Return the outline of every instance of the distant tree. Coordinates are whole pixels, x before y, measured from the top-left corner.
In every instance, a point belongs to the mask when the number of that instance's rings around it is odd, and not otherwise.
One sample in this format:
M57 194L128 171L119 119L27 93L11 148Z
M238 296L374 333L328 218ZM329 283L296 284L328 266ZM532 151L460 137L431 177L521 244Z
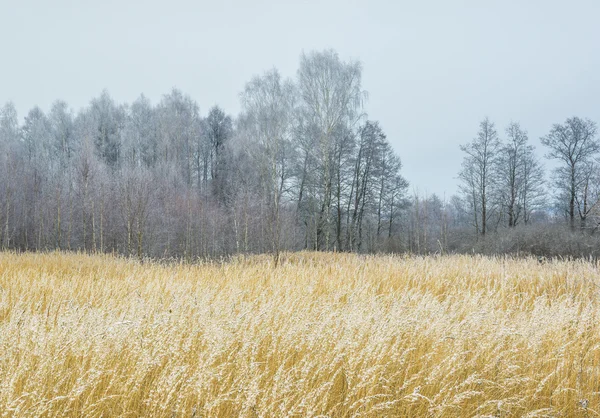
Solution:
M61 100L53 102L49 115L49 120L51 128L51 162L56 162L59 167L63 169L67 167L69 160L72 156L75 150L76 144L76 139L74 136L74 127L73 114L69 109L67 103Z
M170 94L164 95L158 106L157 112L158 146L161 160L166 163L175 164L179 169L187 186L192 186L195 174L197 177L199 173L195 173L194 154L201 132L199 111L198 104L187 95L184 95L179 89L173 89Z
M41 167L40 158L46 163L50 155L50 143L51 129L49 120L41 109L36 106L30 110L28 114L25 118L24 124L22 128L22 137L26 150L28 161L35 161Z
M135 254L138 258L142 258L144 251L145 236L148 218L154 196L151 174L146 168L128 168L119 173L118 186L119 206L120 216L125 227L126 237L126 254L131 255Z
M600 182L599 167L597 161L588 161L582 168L578 177L578 181L579 189L575 199L575 203L580 222L581 229L584 229L588 227L588 220L590 216L597 212L600 201ZM594 230L598 228L598 223L591 226Z
M126 116L125 110L122 106L118 106L105 89L99 97L92 100L89 107L87 121L90 125L87 128L87 132L93 140L97 154L109 167L117 167L120 163L123 131L125 126Z
M528 223L531 211L538 207L543 193L543 171L534 154L534 148L529 144L527 132L522 129L519 124L513 122L506 128L506 138L498 151L497 165L495 173L498 192L498 196L501 200L500 204L507 217L507 227L514 227L522 221Z
M75 192L78 198L74 203L78 213L81 227L79 231L81 239L80 245L83 250L87 251L96 249L96 214L95 201L93 197L95 188L95 183L100 163L98 155L93 152L93 146L89 140L85 140L74 161L74 180Z
M366 94L361 87L362 68L359 62L343 62L334 50L302 54L298 74L298 83L302 104L302 117L314 140L314 162L319 165L318 194L316 198L319 207L316 222L316 248L329 250L331 242L331 213L334 179L336 170L335 163L334 141L344 137L334 135L340 126L353 127L362 116L362 104ZM304 197L305 190L303 188L298 195ZM301 199L297 199L301 205Z
M206 133L211 149L211 178L214 179L218 178L219 174L219 158L228 139L231 137L233 129L232 120L230 116L226 115L224 111L216 105L211 108L205 121L206 127Z
M332 168L334 204L336 209L335 216L335 235L334 248L341 251L346 250L348 240L343 235L344 228L348 230L351 201L350 195L353 191L354 165L354 161L357 144L357 135L351 127L343 125L338 127L334 133L333 148L333 164Z
M51 156L51 127L48 119L42 110L37 106L30 110L25 119L22 129L22 138L26 155L24 167L27 175L23 182L24 210L22 211L25 218L22 234L23 247L40 249L43 244L44 219L42 215L43 207L43 196L51 166L50 160Z
M19 125L16 109L13 102L7 102L0 110L0 146L2 146L4 152L10 152L12 147L19 143L21 136L21 131Z
M152 167L156 165L158 161L158 156L157 130L155 113L149 99L142 94L130 107L128 117L126 120L123 136L123 158L128 165L137 167L141 166Z
M210 149L209 153L210 175L213 186L213 193L220 202L224 202L226 193L226 182L223 177L226 175L226 164L225 149L227 142L231 137L233 133L233 127L232 118L228 115L218 106L213 106L210 110L204 122L205 133Z
M0 110L0 167L3 172L1 177L3 180L0 185L0 201L3 207L0 210L0 244L3 249L11 248L16 223L15 218L17 214L16 205L16 193L19 188L19 180L18 171L22 166L22 158L23 154L21 136L21 130L19 126L16 108L12 102L7 102Z
M408 242L410 250L417 253L443 252L447 251L448 244L449 217L452 211L449 205L435 194L429 195L421 195L415 191L410 203L411 212L410 221L410 226L408 232Z
M451 196L448 206L448 210L450 221L450 225L453 229L457 229L464 228L471 225L471 216L469 212L469 196L461 196L456 194Z
M192 258L221 256L236 252L272 252L277 262L279 251L299 249L358 251L401 250L407 182L400 173L401 163L377 122L368 120L363 110L362 69L358 61L343 61L334 50L302 54L296 80L285 80L275 69L251 80L242 94L242 113L234 120L216 105L202 119L197 103L178 89L171 90L155 105L142 95L130 105L118 103L105 91L75 114L64 101L55 101L47 114L35 106L20 124L13 104L0 108L0 247L21 250L61 249L81 251L119 252L123 254Z
M404 177L398 173L392 178L392 179L385 193L384 201L387 208L387 238L391 240L393 233L394 227L397 221L399 214L408 204L406 197L406 192L409 186L409 182Z
M559 191L559 197L567 203L567 216L571 229L575 230L575 219L578 211L582 228L585 228L585 224L589 203L587 194L589 182L590 165L596 155L600 150L600 143L596 137L597 131L596 124L590 120L573 117L567 119L564 124L555 124L547 135L541 138L541 143L550 149L545 157L559 161L563 164L554 170L555 184Z
M368 201L371 196L371 190L376 186L374 173L377 163L383 160L383 154L386 137L378 123L376 122L367 121L364 126L360 129L357 154L355 160L355 164L353 184L350 200L352 201L351 212L351 219L348 231L348 241L346 247L351 251L361 249L363 233L363 222Z
M282 79L278 71L274 69L261 76L254 77L247 85L242 95L242 104L245 114L245 128L254 140L254 152L252 156L258 173L260 188L265 199L269 212L269 228L272 251L277 264L279 258L281 226L281 203L289 176L289 142L292 135L294 102L296 91L292 81Z
M382 236L383 232L387 229L387 237L391 239L392 233L392 228L394 221L394 217L400 207L404 205L405 194L408 187L408 182L400 173L402 166L400 157L395 154L389 142L385 141L382 147L380 160L376 163L375 172L376 180L378 184L376 194L377 230L377 237Z
M535 155L532 148L527 150L522 161L522 182L519 200L520 200L523 213L523 221L526 225L530 223L533 213L544 209L547 203L545 181L544 169L539 160Z
M47 205L52 218L46 222L51 228L51 236L46 240L53 243L53 248L63 249L64 240L65 224L70 225L72 221L68 215L72 212L73 183L72 179L73 167L73 158L80 147L73 115L66 102L58 100L53 103L48 116L50 127L50 147L48 164L50 168L48 185L49 189L46 194ZM68 210L64 211L66 206Z
M493 211L490 205L494 190L494 171L500 146L498 135L493 123L486 117L480 124L480 129L476 138L469 143L460 147L462 151L466 154L463 160L462 167L459 177L462 183L460 187L462 191L469 200L473 217L473 224L477 233L484 236L488 229L488 224Z

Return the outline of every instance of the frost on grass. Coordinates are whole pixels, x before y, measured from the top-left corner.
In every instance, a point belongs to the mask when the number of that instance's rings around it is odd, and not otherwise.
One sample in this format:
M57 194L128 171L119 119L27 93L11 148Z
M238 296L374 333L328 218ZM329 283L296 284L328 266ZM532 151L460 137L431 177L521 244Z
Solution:
M595 416L600 403L600 331L599 320L600 274L595 265L583 262L555 262L540 264L535 260L511 260L464 256L425 258L302 253L285 255L279 268L273 268L268 257L255 257L222 264L184 265L143 264L113 257L57 254L20 255L0 253L0 412L1 416L332 416L491 416Z

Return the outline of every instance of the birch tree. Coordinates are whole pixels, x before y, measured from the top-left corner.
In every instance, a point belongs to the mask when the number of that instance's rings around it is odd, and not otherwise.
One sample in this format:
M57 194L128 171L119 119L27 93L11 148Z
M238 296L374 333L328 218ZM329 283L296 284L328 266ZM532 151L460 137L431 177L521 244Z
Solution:
M22 150L21 133L18 121L16 108L12 102L7 102L0 110L0 163L3 170L3 180L1 185L0 194L2 205L0 217L0 244L3 249L11 248L11 241L14 235L15 225L14 219L16 212L15 207L16 193L18 189L18 182L17 169L22 166Z
M322 52L312 52L308 54L302 54L298 74L298 81L303 110L303 117L307 119L307 125L313 128L316 135L317 162L319 166L319 210L316 223L316 240L318 249L329 249L331 242L331 212L334 171L331 166L335 164L334 151L334 133L339 125L352 127L357 123L362 115L361 111L363 100L366 96L361 85L362 68L360 62L343 62L334 50L326 50Z
M288 80L283 80L278 71L274 69L261 76L256 76L247 84L242 96L242 105L245 113L247 134L254 138L255 144L253 159L256 163L260 187L265 198L269 214L269 232L271 243L271 248L276 265L279 259L280 245L280 219L282 198L289 178L289 155L290 147L289 143L293 129L293 112L296 92L293 83Z

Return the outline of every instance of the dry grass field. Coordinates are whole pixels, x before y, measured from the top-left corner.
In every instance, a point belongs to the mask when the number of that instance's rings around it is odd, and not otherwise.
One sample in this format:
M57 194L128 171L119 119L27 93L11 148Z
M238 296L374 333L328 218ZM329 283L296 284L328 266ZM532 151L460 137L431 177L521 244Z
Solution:
M399 416L448 417L597 416L600 404L600 274L597 266L586 262L550 262L541 264L536 260L509 260L462 256L413 258L304 253L284 255L281 265L274 269L268 257L255 257L224 263L195 265L146 263L106 256L0 253L0 416L63 417L293 417L374 417Z

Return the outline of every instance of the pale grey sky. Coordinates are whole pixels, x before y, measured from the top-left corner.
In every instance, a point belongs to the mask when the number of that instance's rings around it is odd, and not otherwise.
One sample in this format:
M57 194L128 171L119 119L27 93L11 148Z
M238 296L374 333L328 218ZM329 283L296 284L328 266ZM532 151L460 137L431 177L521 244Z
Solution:
M215 103L234 115L239 111L239 93L251 77L275 66L286 76L294 77L302 50L335 48L343 59L360 59L364 65L363 86L369 93L366 109L371 119L379 120L404 164L404 175L419 191L449 195L455 192L462 155L458 147L475 136L480 119L488 115L502 132L511 120L520 121L536 145L553 124L574 115L600 121L600 4L599 0L409 1L328 0L310 1L256 0L202 1L52 0L0 0L0 102L14 101L21 119L36 104L47 110L55 99L64 99L77 111L106 88L117 101L132 103L142 92L155 103L174 86L196 99L203 114Z

